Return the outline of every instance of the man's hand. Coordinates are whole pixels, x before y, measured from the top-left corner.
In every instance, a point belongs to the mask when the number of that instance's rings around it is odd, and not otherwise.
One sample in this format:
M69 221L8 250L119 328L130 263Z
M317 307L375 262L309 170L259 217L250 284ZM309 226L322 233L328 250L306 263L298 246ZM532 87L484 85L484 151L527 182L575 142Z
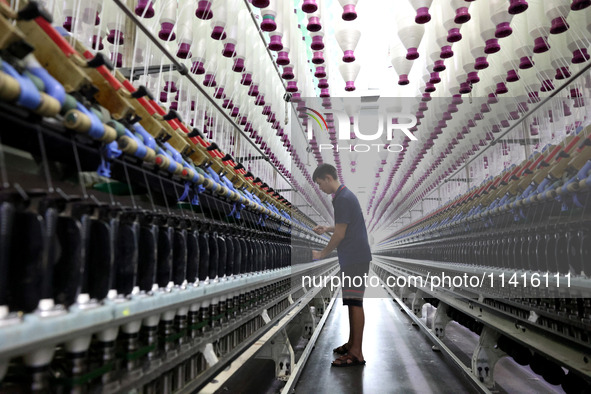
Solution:
M323 258L322 253L322 252L317 250L313 250L312 253L312 259L315 260L321 260Z
M328 231L328 227L324 226L316 226L313 230L316 234L321 235Z

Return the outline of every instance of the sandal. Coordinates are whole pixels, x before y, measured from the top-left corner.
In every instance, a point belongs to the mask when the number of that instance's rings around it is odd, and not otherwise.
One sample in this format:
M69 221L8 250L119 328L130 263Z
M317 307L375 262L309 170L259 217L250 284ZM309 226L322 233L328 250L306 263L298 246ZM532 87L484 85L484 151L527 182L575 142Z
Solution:
M346 343L332 350L334 352L340 355L344 355L348 353L348 343Z
M355 356L349 354L340 357L335 360L331 363L331 366L338 367L343 367L362 366L366 364L366 360L360 360ZM338 363L335 362L338 361Z

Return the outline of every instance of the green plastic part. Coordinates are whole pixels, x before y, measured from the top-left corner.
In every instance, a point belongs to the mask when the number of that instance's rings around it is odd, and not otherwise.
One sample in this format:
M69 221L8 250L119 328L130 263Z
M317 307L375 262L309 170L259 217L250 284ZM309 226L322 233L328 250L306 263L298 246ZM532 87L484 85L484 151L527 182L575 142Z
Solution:
M176 206L178 207L176 208L190 210L192 209L192 204L188 202L177 202Z
M114 362L110 362L99 368L80 376L69 378L59 379L58 382L66 385L70 387L73 386L79 386L88 384L91 381L113 370L114 368Z
M129 361L133 360L137 360L156 348L156 345L149 345L151 346L146 346L141 348L134 352L125 354L124 358Z
M108 121L107 124L115 129L117 134L117 138L119 138L125 135L125 127L119 122L115 120L112 119Z
M205 171L201 168L199 167L195 167L196 171L201 175L205 177L206 175Z
M94 108L90 108L91 111L98 117L101 122L104 122L105 120L102 112Z
M165 337L165 341L168 342L174 342L181 338L182 337L186 336L187 331L188 330L184 329L179 332Z
M32 81L35 86L40 92L44 92L45 90L45 86L42 80L38 77L28 71L25 71L24 74Z
M127 196L132 194L132 190L129 185L124 183L118 182L107 182L103 183L98 183L93 185L93 189L96 190L120 196Z
M198 330L208 325L209 323L209 319L204 320L196 324L189 326L189 329L194 330Z
M72 96L68 94L66 94L66 98L64 104L61 109L61 113L64 114L70 110L78 108L77 107L77 100Z

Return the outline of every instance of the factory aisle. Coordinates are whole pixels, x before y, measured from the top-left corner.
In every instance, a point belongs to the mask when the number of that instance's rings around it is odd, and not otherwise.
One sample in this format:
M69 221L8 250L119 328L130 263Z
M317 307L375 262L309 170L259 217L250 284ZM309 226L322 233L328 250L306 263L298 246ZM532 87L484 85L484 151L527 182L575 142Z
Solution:
M332 350L346 341L348 336L348 325L347 310L338 299L295 388L295 393L308 393L312 392L325 393L331 392L338 393L455 393L470 392L471 388L453 367L446 363L442 354L431 351L431 344L417 328L412 326L404 313L399 311L385 291L378 289L368 289L364 302L365 310L364 356L367 362L365 367L336 368L329 365L336 356Z

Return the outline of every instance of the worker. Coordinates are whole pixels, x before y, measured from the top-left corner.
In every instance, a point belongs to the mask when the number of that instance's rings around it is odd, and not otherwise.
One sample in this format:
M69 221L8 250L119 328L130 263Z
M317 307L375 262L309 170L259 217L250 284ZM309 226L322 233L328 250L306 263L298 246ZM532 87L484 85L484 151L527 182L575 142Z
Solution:
M348 306L350 332L348 342L334 349L334 352L342 356L332 362L332 366L343 367L365 365L365 361L362 351L362 342L364 326L364 320L363 299L371 256L367 232L363 215L358 199L346 186L341 184L338 179L336 168L329 164L320 164L313 174L313 180L319 187L322 192L333 195L333 202L335 223L334 227L318 226L313 229L317 234L332 233L330 241L322 251L313 250L313 259L318 260L326 258L336 247L340 267L342 272L342 291L343 305ZM357 276L364 280L354 280Z

